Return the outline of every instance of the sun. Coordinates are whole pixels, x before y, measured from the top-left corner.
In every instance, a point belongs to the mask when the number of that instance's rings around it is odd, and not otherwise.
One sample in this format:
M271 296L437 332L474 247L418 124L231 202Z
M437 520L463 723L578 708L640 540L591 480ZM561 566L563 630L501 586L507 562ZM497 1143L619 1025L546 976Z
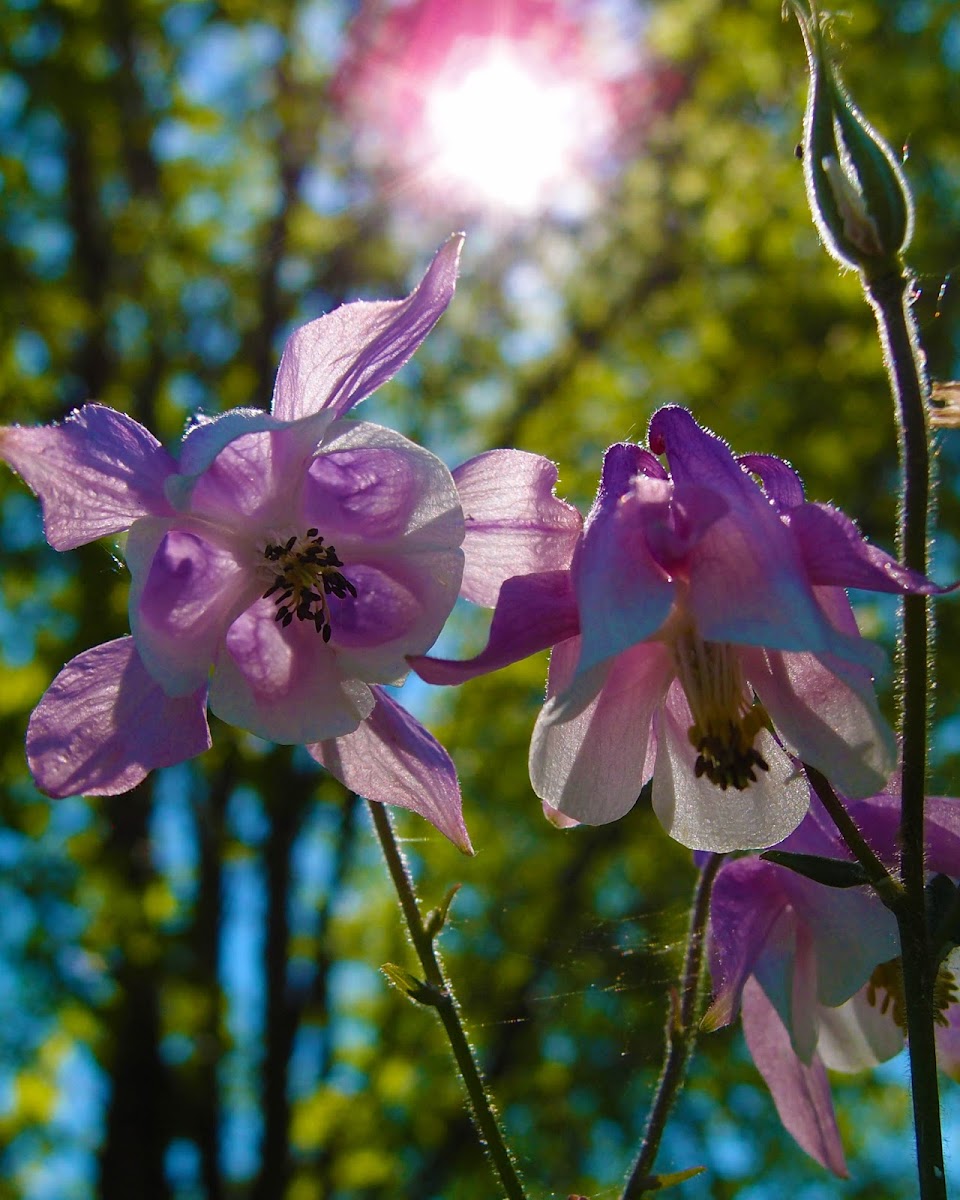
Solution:
M432 82L425 94L423 124L425 168L433 185L456 191L483 204L497 206L525 214L550 205L552 195L577 181L589 152L591 139L600 139L605 121L600 100L584 82L549 77L549 72L506 48L479 46L456 66Z

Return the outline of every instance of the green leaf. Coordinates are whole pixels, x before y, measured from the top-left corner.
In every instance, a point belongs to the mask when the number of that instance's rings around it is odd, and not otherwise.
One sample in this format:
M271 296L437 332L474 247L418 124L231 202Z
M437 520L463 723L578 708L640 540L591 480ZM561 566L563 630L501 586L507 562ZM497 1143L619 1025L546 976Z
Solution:
M427 915L424 924L425 931L431 939L435 939L444 927L452 901L463 884L458 883L451 886L446 893L440 905L436 908L430 910Z
M381 970L388 980L392 984L414 1001L427 1006L436 1007L440 998L437 991L433 986L418 978L404 968L392 963L386 963L381 966Z
M845 888L869 884L869 878L864 869L859 863L841 860L830 859L815 855L794 853L775 850L766 850L760 857L824 885L837 888Z

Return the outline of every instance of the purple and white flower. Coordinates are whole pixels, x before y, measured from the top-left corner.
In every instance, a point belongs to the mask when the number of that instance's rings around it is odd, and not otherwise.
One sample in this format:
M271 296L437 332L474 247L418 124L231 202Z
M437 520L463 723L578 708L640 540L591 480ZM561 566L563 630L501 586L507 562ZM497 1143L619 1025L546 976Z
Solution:
M844 587L894 592L938 590L863 539L851 521L830 506L806 502L798 475L783 461L763 454L735 458L727 445L679 407L658 410L649 424L648 449L624 442L607 450L597 499L575 544L572 526L540 545L545 559L510 579L494 573L482 603L496 603L488 647L470 663L415 658L413 666L430 683L456 683L553 645L546 701L533 733L529 762L533 787L557 822L607 823L624 815L652 776L654 808L671 837L693 848L722 851L771 845L796 828L808 806L808 792L793 755L812 763L849 795L866 796L882 787L895 761L895 741L876 704L872 676L884 660L880 650L860 637ZM468 574L483 576L488 569L464 542Z
M195 756L211 745L205 707L229 723L276 742L301 745L350 787L371 798L414 808L463 849L469 849L454 767L442 747L388 696L382 685L401 683L408 671L407 656L426 652L438 634L460 592L464 520L456 484L440 459L391 430L346 418L347 412L393 375L414 353L453 298L462 237L453 237L440 249L418 287L402 301L347 304L293 332L283 351L270 412L243 408L191 426L174 458L133 418L97 404L86 405L57 426L0 428L0 455L41 498L47 540L58 551L125 531L124 555L131 574L130 635L83 652L64 667L36 707L27 730L27 755L36 783L50 795L123 793L152 770Z
M713 886L708 947L715 996L702 1025L709 1030L727 1025L740 1013L750 1054L769 1088L784 1126L806 1152L836 1175L847 1174L826 1068L852 1073L875 1066L901 1051L904 1041L898 934L894 917L869 887L838 889L824 886L774 863L751 856L723 863ZM955 879L960 876L960 800L935 796L926 803L925 842L929 870ZM900 797L888 792L848 805L848 811L875 852L891 867L896 861ZM777 849L849 861L851 856L816 798L802 824ZM945 967L938 982L938 1057L942 1068L956 1078L960 1072L960 1006L954 1003L953 977Z

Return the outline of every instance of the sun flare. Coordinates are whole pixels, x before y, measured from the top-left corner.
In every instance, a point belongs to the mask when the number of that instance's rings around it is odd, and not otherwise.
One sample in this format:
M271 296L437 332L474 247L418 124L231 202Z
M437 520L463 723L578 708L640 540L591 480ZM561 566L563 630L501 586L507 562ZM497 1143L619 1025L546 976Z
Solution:
M598 136L604 119L600 102L582 83L553 79L504 49L476 54L468 68L434 82L427 93L425 106L428 170L436 184L456 189L485 203L499 205L518 212L530 212L549 203L553 192L575 182L589 149L589 140Z

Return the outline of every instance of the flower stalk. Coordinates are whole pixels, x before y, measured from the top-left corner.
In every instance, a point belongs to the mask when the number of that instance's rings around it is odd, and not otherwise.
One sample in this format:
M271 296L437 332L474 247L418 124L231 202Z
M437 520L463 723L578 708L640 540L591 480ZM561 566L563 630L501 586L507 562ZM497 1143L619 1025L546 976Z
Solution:
M413 999L436 1009L453 1053L461 1080L468 1096L468 1108L481 1142L490 1159L508 1200L526 1200L525 1193L499 1125L492 1100L481 1076L460 1017L458 1005L437 953L435 939L442 926L442 918L424 921L417 900L412 879L402 856L389 815L381 803L367 801L374 826L403 914L410 938L425 977L422 983L410 977L404 988ZM394 983L399 979L395 967L387 973Z
M665 1031L665 1050L664 1059L639 1150L621 1196L621 1200L636 1200L647 1191L662 1187L662 1182L651 1175L670 1111L683 1084L687 1064L696 1041L703 990L703 957L711 891L724 854L717 853L708 855L695 887L679 988L672 993Z
M932 689L930 606L923 595L906 595L903 604L901 656L901 728L903 765L900 831L900 873L906 897L896 913L900 933L921 1197L925 1200L940 1200L946 1196L943 1160L936 1053L932 1018L936 967L931 950L925 902L924 821L928 702ZM929 387L910 303L912 279L904 274L891 272L876 276L862 274L864 290L875 316L898 421L903 488L899 514L898 545L904 564L926 574L932 493L928 423Z

